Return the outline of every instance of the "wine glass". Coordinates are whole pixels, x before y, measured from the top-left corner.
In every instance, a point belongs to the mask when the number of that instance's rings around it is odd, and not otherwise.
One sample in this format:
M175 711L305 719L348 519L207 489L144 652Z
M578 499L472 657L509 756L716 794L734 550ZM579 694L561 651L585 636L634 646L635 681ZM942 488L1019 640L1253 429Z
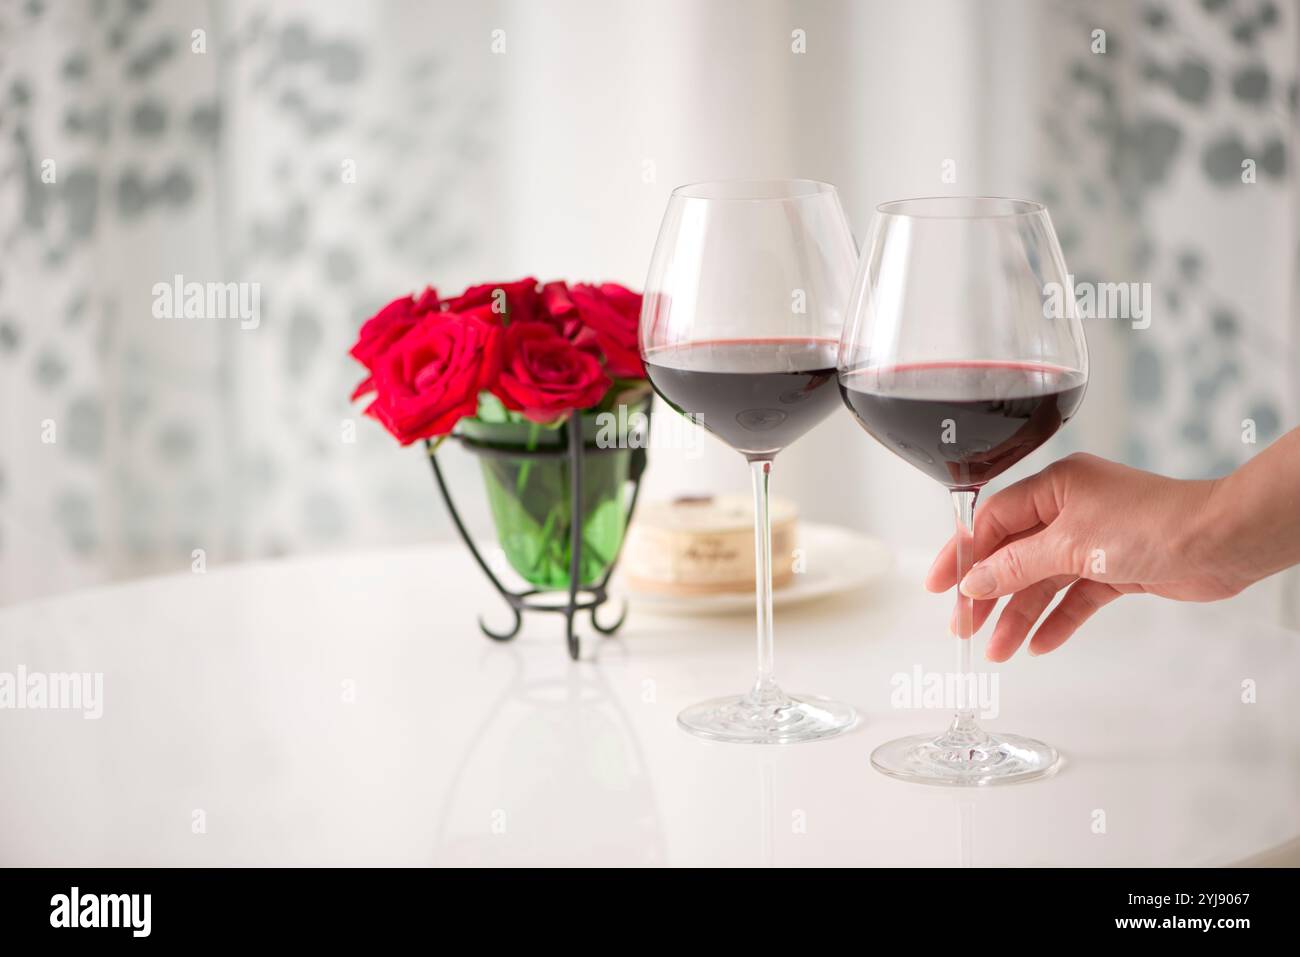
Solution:
M677 721L687 731L716 741L782 744L826 738L850 728L856 717L850 706L810 695L790 696L780 689L773 676L771 535L769 482L774 456L836 409L836 353L857 259L855 245L835 188L809 180L715 181L679 187L671 195L651 261L639 327L640 348L651 384L667 404L744 455L749 462L754 491L758 675L749 693L710 700L683 710Z
M958 580L970 569L974 506L981 487L1044 444L1079 408L1087 383L1087 349L1075 308L1071 281L1046 208L1036 202L988 197L940 197L889 202L878 207L870 245L857 278L839 354L838 367L841 397L865 430L880 443L950 490L957 521ZM973 706L971 661L973 602L957 593L958 698L953 722L943 734L911 736L882 745L872 754L872 765L887 775L919 782L963 786L1018 782L1048 775L1060 760L1051 746L1023 736L985 732L977 723Z

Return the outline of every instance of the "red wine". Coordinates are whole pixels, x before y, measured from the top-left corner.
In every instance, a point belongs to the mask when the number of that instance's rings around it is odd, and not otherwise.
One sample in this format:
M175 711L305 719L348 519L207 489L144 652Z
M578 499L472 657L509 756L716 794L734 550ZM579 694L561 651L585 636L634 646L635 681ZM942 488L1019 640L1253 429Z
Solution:
M909 364L856 370L839 375L841 396L864 429L882 444L949 488L977 488L994 478L1041 446L1074 414L1082 399L1087 381L1082 374L1056 366L1031 363L1002 363L990 361Z
M769 339L700 341L652 350L645 358L646 373L654 389L668 404L751 459L769 457L789 445L833 411L836 405L834 383L837 341L818 338L775 338Z

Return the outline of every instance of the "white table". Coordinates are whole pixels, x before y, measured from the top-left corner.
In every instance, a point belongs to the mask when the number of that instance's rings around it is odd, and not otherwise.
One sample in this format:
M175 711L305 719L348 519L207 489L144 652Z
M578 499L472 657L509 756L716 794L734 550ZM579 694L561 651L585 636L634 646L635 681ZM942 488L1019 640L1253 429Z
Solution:
M838 739L783 749L704 743L676 729L674 715L685 703L747 687L752 667L752 622L744 617L685 620L633 614L619 638L600 640L584 629L584 662L569 663L554 620L532 620L514 644L494 644L477 633L475 611L506 616L459 546L448 545L254 564L101 589L0 610L0 671L103 672L104 714L93 721L74 711L0 710L0 865L334 864L1011 865L1223 864L1287 850L1300 834L1300 635L1232 618L1229 610L1128 597L1106 609L1062 652L1000 666L1002 716L990 726L1035 735L1056 744L1069 762L1056 777L1033 784L968 793L896 782L871 770L868 753L887 737L942 727L944 713L892 710L890 677L919 663L936 671L952 666L946 600L920 591L922 555L903 561L896 577L856 596L778 612L778 673L787 688L842 697L862 711L860 729ZM1242 679L1257 682L1257 704L1242 704Z

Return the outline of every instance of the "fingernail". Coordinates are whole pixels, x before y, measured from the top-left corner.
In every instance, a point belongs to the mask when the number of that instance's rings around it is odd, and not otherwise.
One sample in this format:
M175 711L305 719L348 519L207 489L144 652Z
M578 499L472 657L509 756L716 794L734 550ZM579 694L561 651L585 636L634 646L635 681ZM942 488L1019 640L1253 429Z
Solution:
M960 588L961 592L969 597L978 599L990 594L994 591L996 583L993 573L985 567L976 567L962 580Z

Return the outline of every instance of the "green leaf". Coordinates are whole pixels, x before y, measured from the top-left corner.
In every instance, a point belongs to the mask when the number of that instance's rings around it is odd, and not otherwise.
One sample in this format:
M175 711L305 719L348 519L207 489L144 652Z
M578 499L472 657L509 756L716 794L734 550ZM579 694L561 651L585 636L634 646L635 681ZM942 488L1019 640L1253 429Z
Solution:
M481 421L489 423L503 423L510 422L512 414L495 395L488 391L484 391L479 394L478 406L475 417Z

